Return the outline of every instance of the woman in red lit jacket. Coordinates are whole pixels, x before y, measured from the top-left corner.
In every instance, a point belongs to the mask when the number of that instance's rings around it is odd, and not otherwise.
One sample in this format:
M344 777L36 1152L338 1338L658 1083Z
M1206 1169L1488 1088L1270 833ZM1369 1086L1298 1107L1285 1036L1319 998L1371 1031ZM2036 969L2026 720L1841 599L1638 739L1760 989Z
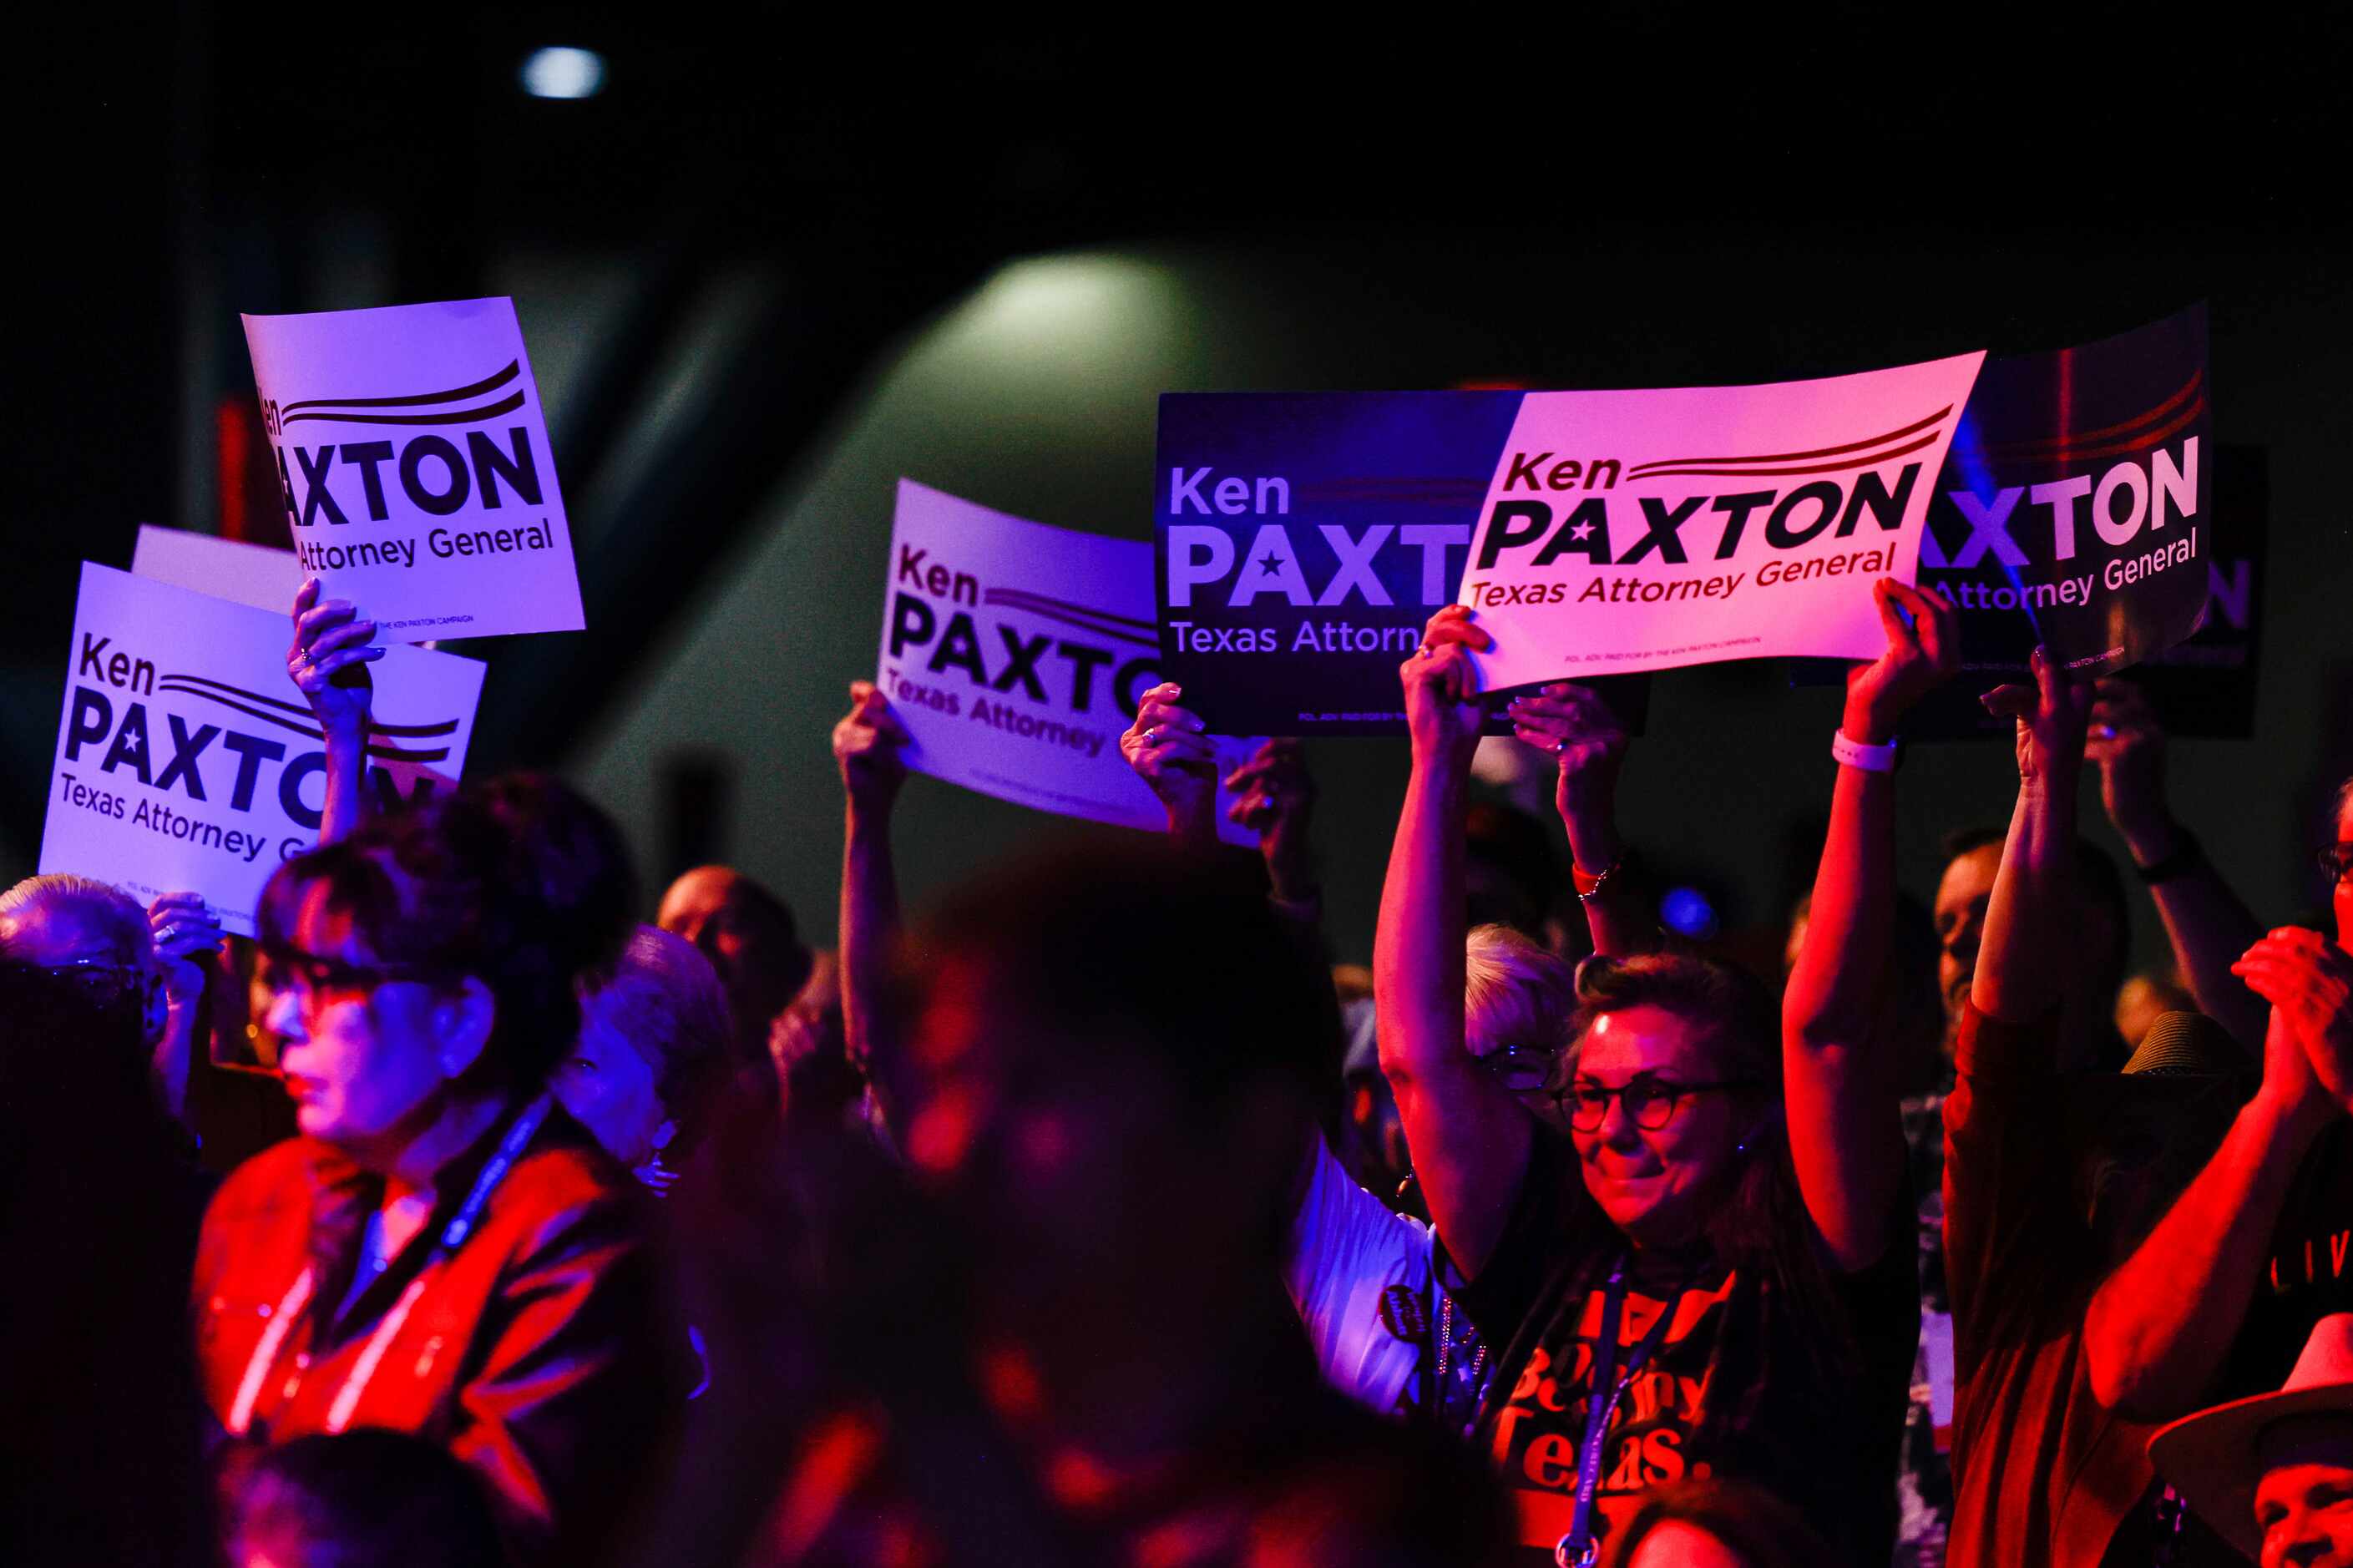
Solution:
M554 1101L545 1081L578 1034L575 976L610 960L624 933L566 905L560 837L518 832L493 798L467 796L377 819L280 869L264 898L260 936L280 990L271 1016L301 1135L254 1158L228 1179L207 1213L193 1287L200 1374L211 1410L230 1437L253 1445L372 1426L416 1432L444 1444L488 1479L512 1540L527 1552L593 1530L622 1497L625 1468L674 1400L629 1179Z

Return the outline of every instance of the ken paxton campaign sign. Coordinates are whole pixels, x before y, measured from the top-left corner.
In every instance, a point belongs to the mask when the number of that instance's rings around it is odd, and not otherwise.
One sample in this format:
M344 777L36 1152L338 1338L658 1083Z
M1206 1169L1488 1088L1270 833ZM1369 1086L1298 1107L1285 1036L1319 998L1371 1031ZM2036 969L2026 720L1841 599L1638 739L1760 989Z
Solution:
M583 628L585 623L569 533L541 404L511 300L491 299L323 313L242 317L293 541L303 569L322 578L328 595L352 600L396 642Z
M1161 651L1169 675L1216 729L1290 734L1393 732L1403 725L1397 666L1416 648L1427 616L1454 598L1495 457L1508 437L1523 395L1495 392L1356 394L1166 394L1160 399L1155 495Z
M1868 584L1878 574L1911 579L1929 492L1982 354L1897 369L1766 386L1625 391L1164 395L1161 408L1155 512L1160 543L1161 638L1169 670L1216 726L1296 733L1392 731L1401 721L1396 665L1415 651L1428 615L1460 595L1497 642L1480 662L1489 689L1772 654L1875 655L1882 638Z
M1962 612L1963 669L2022 673L2035 644L2046 643L2066 668L2088 675L2133 665L2191 637L2206 609L2214 550L2206 318L2202 306L2110 339L2054 352L1990 359L1980 378L1933 498L1920 559L1921 581L1951 597Z
M877 680L913 742L904 755L913 769L1003 800L1055 813L1155 831L1166 828L1165 812L1117 748L1143 693L1164 679L1152 615L1152 550L1145 544L1063 530L1008 516L902 479L898 489ZM1220 779L1248 759L1252 742L1219 738ZM1233 796L1219 789L1219 834L1240 844L1256 839L1224 818Z
M41 872L76 872L116 883L144 902L168 890L203 894L231 931L250 936L260 889L279 862L316 844L323 796L324 745L306 702L286 676L289 617L86 563L82 574L39 859ZM394 645L375 664L369 788L404 797L455 784L462 768L484 673L478 661Z
M1871 658L1884 644L1869 584L1881 575L1913 580L1933 486L1984 354L1973 353L1925 363L1810 381L1762 385L1525 395L1492 473L1459 595L1495 641L1477 660L1488 687L1763 656Z

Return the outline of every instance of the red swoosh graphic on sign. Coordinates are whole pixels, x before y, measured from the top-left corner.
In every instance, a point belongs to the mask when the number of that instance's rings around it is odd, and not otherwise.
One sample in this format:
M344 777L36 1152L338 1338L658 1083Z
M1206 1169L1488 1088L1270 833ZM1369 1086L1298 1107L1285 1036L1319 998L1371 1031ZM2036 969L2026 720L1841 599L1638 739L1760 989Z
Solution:
M1744 464L1796 462L1853 453L1907 437L1933 426L1953 412L1949 405L1932 415L1897 429L1862 440L1828 447L1791 453L1739 455L1662 459L1636 465L1626 470L1626 479L1631 479L1690 464ZM1856 459L1854 464L1831 465L1833 467L1858 466L1868 459ZM1829 471L1824 468L1789 471Z
M520 373L519 359L491 376L470 385L438 393L364 398L319 398L290 402L280 405L281 415L298 410L330 407L382 408L457 402L492 391L516 378Z
M503 400L476 408L417 414L349 414L331 410L280 416L280 426L311 419L371 425L426 425L475 423L506 414L522 406L526 395L520 389Z
M211 696L222 693L274 709L306 721L313 719L308 706L298 705L206 677L169 671L158 679L164 682L185 683L174 689L186 689L190 695ZM371 733L412 738L432 738L453 733L459 725L456 718L429 724L402 725L389 724L371 719Z
M1672 477L1778 477L1835 472L1881 464L1932 446L1940 437L1933 432L1902 447L1823 464L1788 468L1683 468L1641 476L1645 480Z
M2192 405L2166 425L2127 439L2097 446L2070 445L2028 455L2007 453L1999 448L1987 449L2014 461L2030 459L2037 462L2080 461L2147 450L2167 440L2198 420L2206 412L2206 399L2201 395Z
M162 677L156 682L161 689L205 698L237 712L313 741L324 740L319 729L305 725L258 707L215 693L174 682L173 678ZM433 751L410 751L371 743L367 750L370 756L386 761L421 763L444 760L450 754L448 747Z
M2101 428L2050 437L2017 441L1990 443L1974 450L1986 458L2021 458L2063 451L2066 449L2110 440L2166 417L2196 394L2198 401L2188 416L2192 418L2206 405L2201 386L2202 368L2172 395L2141 414L2126 421ZM2178 430L2182 421L2176 419L2169 427Z
M1144 623L1045 596L1011 590L990 590L984 594L984 603L1002 605L1102 636L1156 649L1159 645L1156 631Z
M1119 615L1084 605L1027 590L1012 589L989 589L983 595L986 603L1005 603L1019 607L1050 607L1145 632L1157 632L1154 622Z

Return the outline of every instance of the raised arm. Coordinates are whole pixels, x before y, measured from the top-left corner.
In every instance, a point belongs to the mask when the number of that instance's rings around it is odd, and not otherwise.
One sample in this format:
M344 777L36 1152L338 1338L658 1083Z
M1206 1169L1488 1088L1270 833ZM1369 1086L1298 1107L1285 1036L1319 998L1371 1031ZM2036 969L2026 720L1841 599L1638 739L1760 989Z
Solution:
M373 645L375 624L360 618L349 601L321 598L322 584L314 577L306 579L292 604L293 637L288 658L289 676L306 697L323 735L325 763L320 842L323 847L349 836L367 815L365 769L373 688L366 665L384 657L385 647Z
M906 771L901 751L907 735L881 692L870 681L851 683L851 710L835 727L831 742L847 796L838 939L846 1054L871 1086L891 1135L904 1147L907 1071L889 1022L880 1007L890 956L898 937L902 919L891 838L891 816Z
M1200 717L1180 706L1181 686L1165 681L1143 693L1134 721L1118 741L1124 757L1161 802L1166 813L1169 833L1181 841L1204 845L1216 843L1217 763L1214 745Z
M1596 952L1626 957L1658 946L1659 930L1620 872L1625 857L1614 816L1615 792L1629 740L1612 711L1588 687L1556 682L1512 700L1509 710L1516 738L1556 757L1556 805L1567 836L1577 889Z
M2079 894L2075 876L2076 806L2091 691L2080 684L2069 683L2039 647L2031 660L2036 684L2002 686L1984 698L1989 710L2015 720L2020 788L1986 917L1971 986L1971 1001L1979 1012L2010 1024L2030 1024L2060 1005L2068 986L2064 967L2073 957L2073 933Z
M1894 783L1891 768L1842 762L1836 771L1830 825L1813 890L1807 935L1784 994L1782 1053L1788 1139L1802 1195L1818 1233L1838 1268L1853 1272L1878 1259L1891 1237L1887 1222L1904 1168L1905 1147L1898 1110L1898 1068L1889 1042L1870 1037L1873 996L1884 971L1894 908L1893 843ZM1902 714L1958 665L1951 605L1934 594L1882 578L1873 589L1888 646L1878 659L1851 671L1841 731L1854 746L1879 747L1893 742Z
M2268 1008L2232 972L2233 963L2263 934L2259 922L2203 853L2195 837L2171 815L2164 789L2165 734L2145 696L2132 683L2114 679L2098 681L2086 752L2099 766L2103 804L2154 900L2178 964L2200 1009L2221 1024L2254 1055L2267 1026Z
M2062 963L2072 950L2077 867L2074 812L2082 760L2085 689L2063 684L2037 656L2035 688L2006 687L1988 697L1989 710L2016 720L2020 785L1971 973L1968 1014L1956 1048L1956 1081L1943 1106L1945 1277L1953 1305L1957 1363L1965 1383L1990 1347L2042 1331L2052 1304L2032 1298L2045 1281L2034 1272L2054 1249L2085 1247L2088 1230L2077 1207L2053 1199L2070 1182L2066 1107L2059 1068L2060 1006L2067 987Z
M2256 1095L2239 1111L2215 1153L2140 1247L2098 1289L2085 1320L2086 1356L2092 1388L2101 1402L2141 1420L2176 1418L2203 1402L2243 1322L2273 1233L2303 1155L2339 1111L2317 1089L2301 1044L2275 1008L2265 1036L2263 1079Z
M1271 903L1303 929L1312 931L1321 921L1321 896L1310 846L1310 824L1318 792L1299 741L1288 738L1269 739L1222 783L1235 797L1226 813L1229 820L1258 834ZM1184 843L1203 844L1215 842L1215 805L1219 788L1214 744L1200 717L1180 704L1181 687L1164 682L1143 694L1135 720L1118 741L1123 757L1162 803L1172 837Z
M1322 899L1310 847L1310 825L1318 793L1299 740L1278 737L1265 742L1250 758L1224 781L1223 787L1237 796L1226 814L1231 821L1259 833L1261 854L1268 877L1270 898L1279 910L1306 928L1321 924Z
M2094 1393L2104 1403L2141 1419L2162 1420L2181 1415L2202 1401L2224 1363L2252 1300L2266 1250L2298 1168L2313 1142L2344 1110L2330 1089L2353 1089L2353 1027L2343 1005L2308 1005L2323 939L2276 932L2253 945L2233 972L2273 1005L2263 1037L2263 1079L2255 1096L2238 1112L2217 1151L2135 1253L2103 1283L2091 1303L2085 1324L2087 1366Z
M162 979L162 1016L159 1021L151 1007L149 1028L154 1080L166 1110L194 1131L187 1095L195 1051L202 1048L205 994L211 958L226 934L206 900L192 891L160 895L147 911L154 960Z
M1470 763L1478 742L1482 710L1467 647L1484 648L1491 641L1461 605L1443 607L1428 624L1423 647L1401 667L1413 763L1385 881L1375 945L1375 993L1380 1063L1398 1101L1416 1172L1436 1226L1454 1264L1472 1279L1482 1270L1500 1241L1527 1164L1534 1122L1496 1079L1482 1068L1464 1048L1465 961L1464 825Z

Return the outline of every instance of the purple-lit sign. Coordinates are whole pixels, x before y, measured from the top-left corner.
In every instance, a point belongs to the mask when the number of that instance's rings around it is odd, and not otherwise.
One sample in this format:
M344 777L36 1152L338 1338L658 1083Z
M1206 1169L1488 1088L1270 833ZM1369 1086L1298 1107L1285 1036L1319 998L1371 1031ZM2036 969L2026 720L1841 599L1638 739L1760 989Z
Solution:
M997 798L1059 814L1155 831L1166 827L1164 811L1117 748L1143 693L1164 679L1152 605L1152 550L1145 543L1069 531L1014 518L902 479L894 520L876 680L913 739L905 759L913 769ZM1219 739L1220 777L1247 761L1256 742ZM1254 847L1257 836L1225 820L1234 797L1221 790L1217 819L1221 837Z

